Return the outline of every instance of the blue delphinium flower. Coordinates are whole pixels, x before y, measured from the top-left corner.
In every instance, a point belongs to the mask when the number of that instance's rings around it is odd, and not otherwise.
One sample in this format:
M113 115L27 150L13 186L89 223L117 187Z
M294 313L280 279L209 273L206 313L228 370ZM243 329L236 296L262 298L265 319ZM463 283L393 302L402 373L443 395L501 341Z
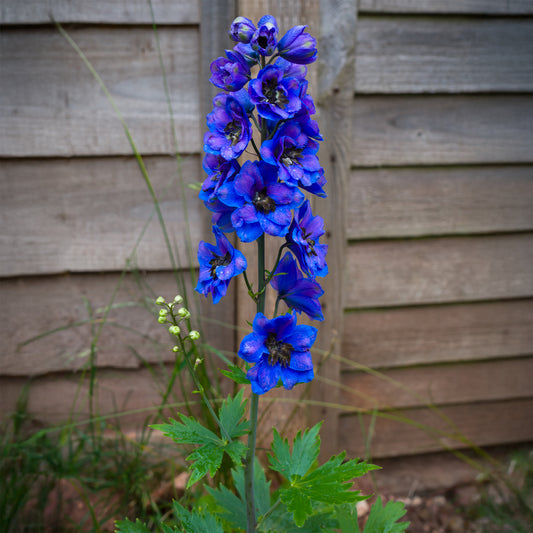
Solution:
M271 282L272 287L279 293L277 298L284 301L288 307L298 312L303 312L308 315L311 319L320 321L324 319L320 303L317 299L325 293L317 282L303 276L290 252L286 253L279 263Z
M203 201L207 201L211 200L215 197L219 187L227 180L233 179L240 170L240 164L234 159L228 161L219 155L206 154L202 163L202 167L208 176L203 183L199 196Z
M229 35L231 39L237 42L245 43L249 43L256 29L252 21L245 17L240 16L235 18L231 25L229 32Z
M231 216L231 220L238 236L243 242L250 242L255 240L264 233L276 236L284 236L287 232L292 219L292 209L299 207L304 199L303 193L296 188L278 182L277 168L260 161L247 161L233 181L227 182L218 189L217 196L222 203L235 209Z
M258 73L257 78L250 81L249 86L249 91L251 102L256 105L257 111L260 116L269 120L276 120L285 119L293 117L295 113L299 111L302 105L301 100L301 82L296 78L288 78L284 77L284 70L276 65L269 65L264 68Z
M287 314L269 320L261 313L257 313L253 322L253 332L245 336L240 345L239 356L248 362L256 364L247 373L247 378L251 381L252 391L257 394L262 394L277 386L280 379L284 387L289 390L296 384L310 382L314 377L314 373L310 349L316 339L317 329L307 325L297 325L295 315Z
M323 219L318 216L313 216L309 201L306 200L295 215L286 237L289 249L294 253L298 260L301 270L307 275L314 279L317 276L324 276L328 274L328 269L325 259L327 253L328 245L318 243L319 238L325 233L323 226Z
M210 68L212 75L209 81L217 87L230 92L238 91L247 83L250 77L250 68L245 58L240 53L229 50L225 51L227 58L219 57L211 63Z
M295 26L288 31L280 40L277 47L279 55L283 58L293 63L300 64L308 64L314 62L317 56L316 40L309 34L304 31L307 26Z
M225 295L231 278L236 276L246 270L247 264L246 259L242 253L234 248L224 234L216 227L212 227L216 238L216 246L202 241L200 242L198 252L198 258L200 266L199 280L195 290L205 295L212 294L213 300L215 304Z
M264 141L260 150L263 160L268 163L277 166L279 171L279 179L293 186L309 186L318 181L322 168L316 155L319 147L317 142L306 135L302 130L299 123L294 121L289 121L281 126L271 139Z
M237 158L244 152L251 138L251 124L246 111L239 100L235 96L235 94L230 95L223 93L216 95L213 101L214 105L214 109L207 117L207 123L209 130L204 137L204 151L216 155L221 155L224 159L229 160Z
M257 28L251 38L250 43L253 49L263 56L269 56L273 54L277 45L278 27L276 19L270 15L265 15L259 20Z

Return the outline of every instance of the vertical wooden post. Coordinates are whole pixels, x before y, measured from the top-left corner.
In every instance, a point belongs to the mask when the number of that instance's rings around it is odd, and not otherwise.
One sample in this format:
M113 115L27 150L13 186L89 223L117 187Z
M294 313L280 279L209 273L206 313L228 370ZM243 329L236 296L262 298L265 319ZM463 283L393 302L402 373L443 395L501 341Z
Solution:
M340 354L344 319L343 314L343 295L345 291L345 250L346 246L345 213L346 185L350 167L349 155L352 143L351 107L353 102L355 58L356 0L320 0L320 22L318 66L318 107L321 132L325 140L320 149L320 160L328 180L327 189L328 197L326 201L318 199L313 206L313 212L322 216L326 230L326 242L329 246L327 258L330 275L320 280L325 293L324 322L320 323L316 346L325 351L325 358L318 375L340 384L340 363L327 353ZM338 410L325 407L316 407L311 413L312 421L324 420L321 434L329 437L322 439L322 457L338 453ZM339 389L336 385L317 382L313 389L313 399L327 403L338 403Z

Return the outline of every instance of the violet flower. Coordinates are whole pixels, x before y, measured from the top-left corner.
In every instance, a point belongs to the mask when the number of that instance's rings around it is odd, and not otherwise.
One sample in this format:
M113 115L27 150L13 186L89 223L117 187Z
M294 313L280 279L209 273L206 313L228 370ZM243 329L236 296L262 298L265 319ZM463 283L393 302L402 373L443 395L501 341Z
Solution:
M309 34L304 31L307 26L296 26L290 29L280 40L277 47L279 55L283 58L293 63L300 64L308 64L316 61L317 53L316 40Z
M314 372L310 349L316 338L317 329L307 325L296 325L296 315L287 314L269 320L261 313L257 313L253 322L253 332L245 336L240 344L239 356L248 362L256 364L247 373L246 377L250 380L253 393L262 394L277 386L280 379L285 389L290 390L295 384L310 382L314 377Z

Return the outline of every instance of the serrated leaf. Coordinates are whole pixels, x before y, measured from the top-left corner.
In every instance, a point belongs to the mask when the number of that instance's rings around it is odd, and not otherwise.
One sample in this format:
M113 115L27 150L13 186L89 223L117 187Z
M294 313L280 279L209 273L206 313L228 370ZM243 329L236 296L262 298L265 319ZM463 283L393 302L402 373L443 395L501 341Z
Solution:
M227 522L231 526L235 528L246 529L247 525L246 508L245 502L240 498L224 486L220 485L217 489L206 487L207 492L214 498L216 504L220 507L219 513L220 517Z
M149 426L161 431L167 436L179 444L195 444L199 445L212 444L218 444L222 443L221 439L214 433L203 426L193 418L180 414L181 422L170 418L170 423L166 424L156 424Z
M248 431L249 424L247 420L243 420L246 408L247 400L243 401L243 395L244 391L242 388L234 398L228 397L222 404L219 410L219 418L222 426L231 439L235 439L246 434Z
M403 503L399 502L389 501L383 508L381 497L379 497L374 504L373 504L363 533L401 533L405 531L409 525L409 522L396 522L405 515L406 511Z
M320 439L318 435L321 426L321 422L312 428L305 430L303 434L299 431L294 440L292 454L291 453L287 439L282 439L278 432L274 428L274 438L272 444L272 453L269 457L271 468L282 474L286 479L291 480L305 475L317 459L320 451Z
M234 365L229 365L229 370L220 369L220 372L225 376L232 380L238 384L250 384L249 380L246 376L246 372L238 366Z
M178 502L174 501L173 506L174 512L181 522L182 530L187 533L224 533L223 529L221 525L214 516L206 512L201 513L193 511L189 511L180 505Z
M231 458L236 465L241 464L242 458L245 455L247 448L245 444L239 441L233 441L225 445L224 450Z
M266 513L270 507L270 482L267 482L264 469L258 459L255 457L254 464L254 497L256 509L256 513L258 517ZM244 468L239 466L232 470L232 474L236 489L243 501L245 500L246 491L245 490L245 481Z
M191 475L187 483L187 488L189 488L195 483L205 476L209 472L212 477L215 475L222 462L223 454L223 447L219 447L212 445L206 445L192 452L186 459L194 462L190 465Z
M292 512L296 523L301 524L312 511L312 503L317 502L327 503L333 505L338 505L346 503L352 503L368 498L365 496L361 496L359 491L351 490L355 477L358 477L371 470L378 468L365 462L358 463L357 459L343 463L345 452L339 455L331 457L326 463L301 478L294 478L289 487L281 487L280 492L281 500L287 505L287 509Z
M116 533L150 533L150 531L138 518L135 523L134 523L127 519L123 520L115 521Z

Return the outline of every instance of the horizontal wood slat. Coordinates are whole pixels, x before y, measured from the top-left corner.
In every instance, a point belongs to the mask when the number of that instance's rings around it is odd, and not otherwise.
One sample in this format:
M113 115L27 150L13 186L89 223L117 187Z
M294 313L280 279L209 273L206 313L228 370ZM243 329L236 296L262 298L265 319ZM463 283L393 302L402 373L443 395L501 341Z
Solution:
M389 309L345 314L344 335L341 356L352 361L375 368L457 361L464 361L533 354L533 300L518 300L514 301ZM353 369L346 361L342 368Z
M459 432L478 446L524 442L533 440L533 399L492 402L442 407L441 412L455 424ZM445 446L456 448L465 448L469 446L455 439L447 438L436 441L430 433L402 421L392 421L378 416L376 422L369 450L372 458L389 457L400 455L410 455L441 450ZM366 453L365 438L361 433L359 416L341 416L339 424L339 449L346 449L350 456L361 457ZM453 434L454 430L432 411L427 408L417 408L397 412L421 425ZM369 417L364 415L365 426L368 427Z
M130 0L126 2L110 0L92 0L88 2L84 0L26 0L3 2L0 8L0 24L17 24L50 23L52 19L58 22L101 23L125 24L138 23L146 23L151 24L150 4L143 0ZM200 22L200 15L199 0L151 0L156 23L161 24L196 24Z
M533 278L531 266L533 262L533 234L482 237L451 238L398 241L361 242L349 247L347 251L346 281L347 285L345 307L375 307L380 306L495 299L533 296Z
M40 427L52 426L69 422L73 419L79 422L88 420L90 415L89 402L89 381L88 373L82 381L80 373L57 374L34 379L30 382L24 378L0 377L0 417L4 419L15 410L17 400L23 391L23 387L29 385L29 392L27 410L31 413L32 421ZM163 367L154 367L150 370L144 368L137 370L114 370L110 369L100 370L96 373L97 382L94 399L96 408L94 412L101 416L140 409L140 412L134 412L116 418L122 429L141 427L145 427L147 417L156 415L158 408L161 403L165 385L172 370L171 365ZM177 404L166 409L163 415L175 417L177 409L184 412L183 399L179 386L176 382L168 402ZM184 376L185 382L191 391L188 379ZM112 424L114 420L107 420Z
M0 167L0 224L3 229L0 235L0 276L73 271L97 271L122 270L140 240L133 260L139 268L161 270L171 268L171 263L161 228L150 193L134 158L78 158L69 160L57 159L35 160L6 160ZM185 186L186 196L185 201L181 198L178 165L173 157L146 158L147 169L154 189L157 195L171 242L179 247L182 268L191 265L185 249L187 234L195 245L210 228L210 214L202 206L196 192ZM199 157L186 157L181 165L181 175L185 183L200 181L200 166ZM189 221L188 228L184 208L186 204ZM197 262L195 252L192 258L194 266Z
M533 229L533 167L503 166L488 167L411 168L399 169L355 169L351 172L348 190L347 236L351 239L449 234L482 233Z
M95 79L70 45L54 28L13 29L3 29L0 35L2 74L0 78L0 119L3 124L0 133L0 156L57 156L133 154L119 119ZM142 154L174 152L171 126L154 34L151 28L128 28L116 26L112 28L87 27L70 29L70 34L87 56L105 83L130 129L138 149ZM199 33L197 28L180 27L159 29L162 55L168 79L178 142L178 150L182 153L199 152L200 146L199 93Z
M80 369L88 364L91 342L100 326L103 315L101 309L109 305L120 278L119 274L43 276L0 280L0 290L4 303L0 311L0 336L3 340L0 362L0 375L13 376L33 376L46 373ZM166 330L142 304L160 295L170 300L180 292L172 273L154 273L143 276L127 275L114 300L118 307L110 311L98 341L96 367L136 368L143 365L143 360L148 362L173 361L175 356L171 351L174 342ZM188 273L184 273L192 317L193 327L198 327L202 321L206 337L203 341L211 342L219 350L233 350L233 309L231 289L223 309L193 292ZM57 328L64 329L25 345L18 348L19 343ZM93 316L98 319L92 324L69 327L90 317L88 306L93 310ZM228 326L208 322L212 317ZM201 304L198 312L196 309L195 300Z
M384 13L416 13L465 14L483 14L508 15L529 14L533 14L533 5L530 0L448 0L444 2L441 0L359 0L359 12Z
M427 366L397 369L384 371L382 376L361 372L344 372L341 376L342 389L341 394L341 403L369 409L403 408L434 404L440 405L526 398L532 395L531 379L533 375L533 358L525 358Z
M533 97L525 95L403 96L390 95L385 98L377 96L358 97L353 100L353 138L352 165L359 166L482 163L527 163L533 161Z
M355 71L355 91L361 93L401 93L530 91L533 87L533 20L499 19L486 18L477 20L449 18L424 19L404 17L392 18L359 17L357 32L357 51Z

